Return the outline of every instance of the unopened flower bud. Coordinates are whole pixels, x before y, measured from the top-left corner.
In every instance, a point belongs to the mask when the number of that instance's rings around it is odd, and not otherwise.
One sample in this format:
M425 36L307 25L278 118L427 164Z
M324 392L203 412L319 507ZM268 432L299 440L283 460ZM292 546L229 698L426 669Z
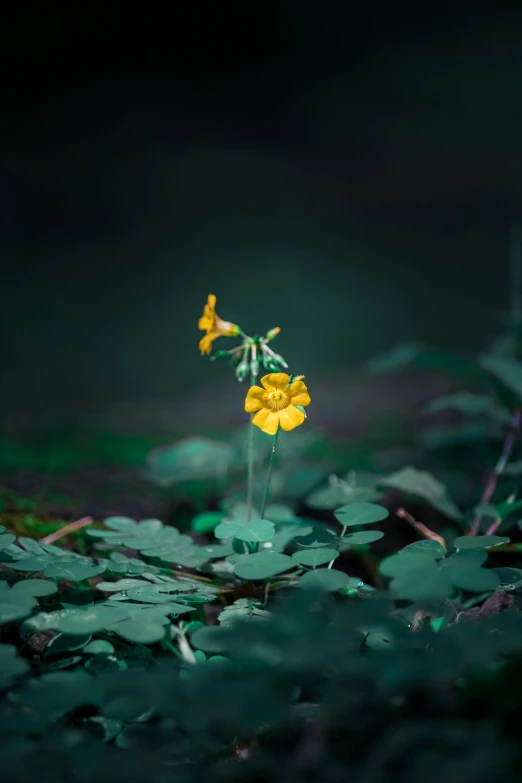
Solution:
M233 352L234 351L225 351L221 350L216 352L211 356L211 360L230 358L230 357Z
M279 355L274 353L272 356L272 359L276 364L285 368L289 367L288 366L283 357Z
M251 364L251 373L254 378L256 378L259 374L259 362L257 358L253 358Z
M251 359L250 368L251 376L256 379L259 374L260 365L258 357L257 345L254 343L251 348Z
M281 330L280 327L275 327L267 332L265 339L266 342L270 342L272 340L279 334Z
M244 378L248 375L249 371L249 365L247 359L243 358L236 367L235 374L237 378L240 382L244 380Z

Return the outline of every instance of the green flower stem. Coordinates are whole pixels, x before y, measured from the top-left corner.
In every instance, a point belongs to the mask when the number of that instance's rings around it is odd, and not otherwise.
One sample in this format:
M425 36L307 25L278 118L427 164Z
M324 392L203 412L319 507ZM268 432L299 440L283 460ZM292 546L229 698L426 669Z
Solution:
M347 528L347 526L343 526L341 533L336 543L336 550L339 551L339 546L340 548L341 541L346 532ZM335 559L334 559L328 564L328 569L332 568L335 561Z
M247 519L249 523L252 518L253 494L254 466L254 426L250 420L249 426L247 452L247 471L248 475L247 480ZM251 369L251 386L255 385L257 378L257 373L255 373L254 369Z
M261 512L261 519L264 519L264 516L268 497L273 467L278 438L279 430L279 426L273 438L272 448L270 456L268 470L267 479Z

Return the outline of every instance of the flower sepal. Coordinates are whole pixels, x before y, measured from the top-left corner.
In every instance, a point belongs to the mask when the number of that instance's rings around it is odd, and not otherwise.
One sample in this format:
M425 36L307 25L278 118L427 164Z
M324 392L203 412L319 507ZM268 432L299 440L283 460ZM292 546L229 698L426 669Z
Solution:
M232 357L234 353L234 350L227 350L229 351L220 350L210 356L210 358L213 362L213 360L228 359Z

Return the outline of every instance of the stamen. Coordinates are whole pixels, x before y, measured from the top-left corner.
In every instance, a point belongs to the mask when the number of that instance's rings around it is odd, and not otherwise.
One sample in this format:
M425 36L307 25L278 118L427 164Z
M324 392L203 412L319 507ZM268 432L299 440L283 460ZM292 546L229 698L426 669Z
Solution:
M284 409L289 405L290 401L289 397L282 391L276 390L268 394L267 401L267 406L270 410L274 411L278 411Z

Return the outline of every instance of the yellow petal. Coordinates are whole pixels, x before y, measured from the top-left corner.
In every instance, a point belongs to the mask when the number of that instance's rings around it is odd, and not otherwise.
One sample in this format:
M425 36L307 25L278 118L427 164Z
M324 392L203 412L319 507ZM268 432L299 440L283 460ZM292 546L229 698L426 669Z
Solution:
M264 387L267 391L272 391L276 389L281 390L285 389L289 382L289 375L285 373L270 373L261 378L261 382Z
M212 294L208 295L207 303L208 307L209 307L213 310L214 310L216 303L216 296Z
M249 390L246 397L245 402L245 410L250 413L257 411L264 407L263 403L263 399L266 395L266 391L262 388L257 386L252 386Z
M270 435L275 435L279 425L279 413L270 411L265 408L261 408L254 416L251 423L258 426L261 430Z
M206 331L210 330L212 328L212 324L213 324L211 317L210 319L205 313L199 320L198 325L199 329Z
M218 337L217 333L210 332L201 339L199 343L199 347L202 354L209 354L211 351L211 346L213 341Z
M305 406L310 404L311 400L306 386L303 381L298 380L293 382L290 386L287 392L291 399L291 404L296 405Z
M302 424L305 418L304 412L300 410L293 405L289 405L288 407L280 411L279 412L280 424L283 430L288 431Z

